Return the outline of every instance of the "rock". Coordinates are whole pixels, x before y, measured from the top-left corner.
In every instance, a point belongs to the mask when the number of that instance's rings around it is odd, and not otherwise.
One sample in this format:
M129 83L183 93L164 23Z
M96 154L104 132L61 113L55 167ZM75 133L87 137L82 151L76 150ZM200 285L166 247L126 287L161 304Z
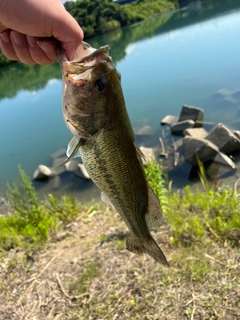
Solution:
M198 164L197 157L198 155L198 157L201 162L205 162L214 158L215 156L219 151L218 147L216 145L209 141L205 139L201 139L193 138L189 136L185 136L183 139L184 155L185 160L195 166L196 165Z
M153 130L152 130L151 126L147 125L145 126L144 127L140 129L135 132L136 135L147 136L149 136L153 134Z
M171 115L168 115L164 117L161 121L161 125L170 125L174 124L178 122L179 117Z
M41 164L41 166L40 164L36 170L33 175L33 179L37 180L41 180L48 179L51 175L52 177L53 173L51 169L46 166Z
M221 152L228 154L232 152L239 151L240 149L240 139L230 130L225 126L220 123L212 129L208 134L205 139L209 140L217 146Z
M52 154L51 153L51 158L55 159L63 156L66 155L66 149L62 148L58 150Z
M214 127L214 123L212 122L200 121L196 121L194 127L194 128L198 128L205 127L206 130L210 130Z
M218 100L217 107L223 108L230 107L235 107L237 102L238 102L237 100L230 96L226 97L223 99L219 101Z
M231 93L229 90L225 89L221 89L219 90L212 95L213 98L217 100L221 100L230 95Z
M214 158L213 161L229 167L234 170L237 168L234 162L225 154L221 152L218 152Z
M145 161L143 158L143 161L144 165L150 162L151 160L155 160L156 158L154 151L154 149L152 148L147 148L142 146L139 148L140 150L143 154L145 158Z
M171 125L171 130L172 134L178 135L182 135L184 130L190 128L192 128L195 124L196 123L192 120L183 120L185 121L180 121L175 124Z
M53 179L52 184L52 188L55 190L59 189L61 185L61 180L59 176L57 174Z
M239 101L240 101L240 90L239 90L235 92L230 96L233 98Z
M10 206L6 199L4 197L0 197L0 216L5 216L9 214L10 212Z
M64 157L57 158L53 160L52 166L56 174L60 174L66 171L66 168L64 164L63 165L64 161L68 158L66 156Z
M240 130L234 130L233 133L239 140L240 138Z
M60 166L63 166L63 164L67 158L67 156L62 156L64 157L57 158L53 160L52 165L53 168L56 168Z
M202 122L204 117L204 113L203 109L198 108L196 107L185 105L183 105L182 108L179 119L179 123L180 122L187 120L192 120L195 122Z
M200 139L204 139L208 133L207 132L204 128L187 128L189 129L185 129L183 133L186 137L186 135L190 136L194 138Z
M72 160L68 162L64 165L67 171L74 171L78 169L78 163L79 165L78 161L74 160Z
M75 175L82 179L87 180L91 180L91 179L88 174L86 169L85 168L83 164L78 164L78 170L74 172Z

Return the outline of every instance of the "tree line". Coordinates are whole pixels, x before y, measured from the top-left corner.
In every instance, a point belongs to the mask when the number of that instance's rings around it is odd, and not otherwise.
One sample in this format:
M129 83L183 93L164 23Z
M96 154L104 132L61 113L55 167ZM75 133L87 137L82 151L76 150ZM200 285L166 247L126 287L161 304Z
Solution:
M86 39L118 29L123 27L143 20L151 16L157 15L174 9L177 5L175 0L136 0L130 4L122 5L117 4L110 0L77 0L76 2L72 1L67 1L64 5L66 9L76 20L82 28ZM0 51L0 66L4 66L13 62L6 59Z
M136 0L130 4L120 5L115 3L111 0L77 0L76 2L68 1L64 4L66 9L77 21L81 26L85 34L85 38L89 38L98 35L115 30L122 27L141 21L151 16L156 15L175 9L176 5L172 0Z

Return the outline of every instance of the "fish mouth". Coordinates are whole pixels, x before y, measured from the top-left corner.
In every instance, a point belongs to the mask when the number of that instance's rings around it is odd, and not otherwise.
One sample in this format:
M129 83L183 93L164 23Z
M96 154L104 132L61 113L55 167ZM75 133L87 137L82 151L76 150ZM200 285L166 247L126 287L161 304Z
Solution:
M71 61L68 60L63 49L60 45L57 49L57 53L62 70L63 70L68 73L72 74L81 72L82 67L89 69L93 68L100 64L104 59L108 60L109 58L109 46L107 45L101 47L97 49L92 48L88 43L84 42L82 42L77 50L76 54L77 58L75 60Z

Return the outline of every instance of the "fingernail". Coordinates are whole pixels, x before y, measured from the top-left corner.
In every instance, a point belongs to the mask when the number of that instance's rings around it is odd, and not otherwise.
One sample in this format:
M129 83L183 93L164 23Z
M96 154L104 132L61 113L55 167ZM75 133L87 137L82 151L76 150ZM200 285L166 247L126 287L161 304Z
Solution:
M0 34L1 38L4 43L9 44L10 43L9 34L6 32L4 32Z
M36 38L31 36L27 36L27 41L30 47L35 47L36 45Z
M22 35L20 33L13 31L11 31L10 34L10 36L17 45L20 46L22 43Z

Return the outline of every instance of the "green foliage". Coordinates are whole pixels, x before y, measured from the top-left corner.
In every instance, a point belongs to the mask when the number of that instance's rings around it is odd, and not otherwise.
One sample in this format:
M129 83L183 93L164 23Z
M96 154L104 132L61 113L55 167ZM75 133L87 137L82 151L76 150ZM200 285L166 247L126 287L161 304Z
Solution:
M0 247L8 250L9 249L15 246L21 246L28 250L35 250L42 246L50 237L52 233L58 229L60 225L64 225L75 219L79 215L80 207L75 199L70 197L63 196L59 201L54 196L49 195L46 201L41 201L38 197L34 188L29 178L19 166L20 180L20 184L14 183L12 187L8 186L8 199L12 210L12 214L6 217L0 217Z
M149 17L157 15L175 9L175 5L170 1L164 0L138 0L130 4L125 5L123 8L127 14L129 19L131 23L143 20Z
M0 66L5 66L10 64L14 62L10 60L5 57L2 53L1 51L0 53Z
M173 193L167 189L162 167L161 162L150 162L145 168L146 175L152 188L159 198L162 206L164 215L169 224L170 230L170 242L176 246L191 247L203 241L215 241L233 246L238 246L240 237L240 199L233 189L226 187L222 187L215 190L211 188L202 191L198 190L193 193L188 185L181 193ZM9 249L15 246L21 246L28 250L36 250L50 239L51 235L58 230L76 219L82 211L86 212L88 207L88 218L95 214L95 207L81 206L74 197L63 196L60 200L50 194L45 201L39 199L31 182L22 169L19 167L20 177L20 184L15 183L12 187L8 186L8 199L12 209L12 214L6 217L0 217L0 248ZM122 248L122 242L115 243Z
M150 16L173 10L176 6L170 1L166 0L136 1L131 4L129 4L122 6L113 2L112 0L79 0L75 2L69 1L64 4L66 9L77 21L83 29L86 38L112 31L125 26L145 19Z
M166 179L164 178L162 165L161 162L157 162L151 161L145 166L145 172L149 183L153 190L160 200L161 205L164 215L169 209L169 201L168 192L166 188L166 182L165 184Z
M79 214L80 210L80 206L75 197L62 196L61 200L57 199L54 195L50 194L49 194L47 198L46 207L47 208L50 215L55 215L59 221L60 221L65 224L67 224L75 219L76 219Z
M188 186L183 190L182 194L168 192L165 186L163 175L163 170L160 163L150 162L145 169L150 184L155 192L158 196L163 207L163 211L171 229L171 242L176 245L185 246L191 246L201 241L205 238L213 239L217 241L226 241L231 245L239 245L240 233L240 199L234 190L225 186L214 190L208 186L204 170L200 166L200 172L204 181L205 191L200 191L192 192L190 187Z
M12 98L17 94L19 90L25 90L34 91L45 87L49 79L57 78L60 79L61 77L61 72L58 64L54 64L49 66L43 66L37 65L31 66L25 65L18 63L14 63L6 67L0 67L0 100L4 98Z

